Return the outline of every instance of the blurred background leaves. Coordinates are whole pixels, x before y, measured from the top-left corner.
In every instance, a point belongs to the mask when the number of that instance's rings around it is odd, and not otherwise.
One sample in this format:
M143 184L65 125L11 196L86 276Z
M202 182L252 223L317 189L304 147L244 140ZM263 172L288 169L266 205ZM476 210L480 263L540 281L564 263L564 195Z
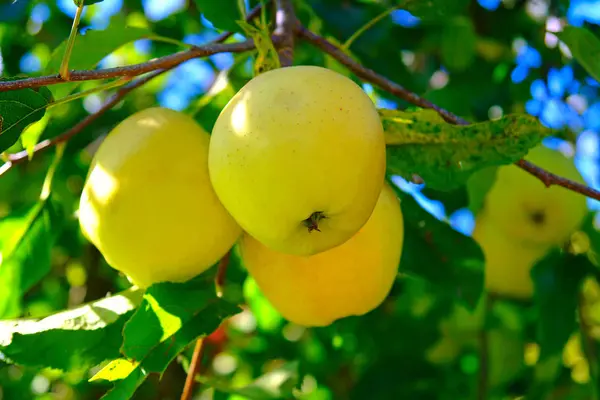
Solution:
M205 335L204 369L198 391L201 399L281 398L316 399L476 399L481 371L481 347L487 346L489 398L590 399L599 362L596 350L600 336L598 201L587 199L590 213L586 226L571 242L576 251L554 251L535 268L536 296L529 302L482 297L482 254L471 238L475 214L495 172L489 168L480 180L464 182L449 192L410 181L412 171L391 178L398 189L406 219L406 240L399 277L385 303L365 316L344 319L326 328L309 329L286 322L259 291L234 250L226 279L224 298L184 317L160 303L154 309L149 301L155 293L184 302L185 292L154 288L143 300L80 234L76 214L78 200L94 148L113 126L133 112L155 104L190 113L209 131L222 108L253 73L252 54L219 54L186 62L133 92L68 143L57 167L49 197L39 199L48 170L55 159L55 151L44 153L0 176L0 315L20 320L0 322L0 399L99 399L115 384L105 377L121 377L110 396L116 399L133 392L136 399L178 398L192 351L188 344L199 334ZM508 114L527 113L554 130L542 143L572 156L588 185L600 190L600 101L596 52L600 5L596 0L463 0L422 2L409 0L296 0L297 14L304 24L335 43L342 43L381 13L389 13L357 38L348 50L356 60L431 101L471 121L502 121ZM259 2L216 2L205 0L105 0L85 7L76 48L72 68L108 68L142 62L210 41L224 29L237 30L234 40L244 39L234 20L241 18L240 3L248 10ZM63 42L68 37L76 7L72 0L0 2L0 73L6 80L22 75L35 76L57 72ZM3 115L2 149L13 153L60 134L100 107L113 91L100 91L34 115L44 123L30 126L20 140L6 128L10 121ZM152 375L137 366L118 370L123 375L95 374L118 357L124 331L163 337L148 324L135 328L144 312L149 321L167 315L179 325L166 340L150 341L139 355ZM380 109L404 109L410 105L360 80L329 57L300 40L296 47L296 63L326 65L358 81ZM96 88L102 81L50 86L55 99L71 93ZM23 102L43 105L51 99L45 88L21 94ZM0 100L15 95L4 91ZM481 330L489 332L482 342Z

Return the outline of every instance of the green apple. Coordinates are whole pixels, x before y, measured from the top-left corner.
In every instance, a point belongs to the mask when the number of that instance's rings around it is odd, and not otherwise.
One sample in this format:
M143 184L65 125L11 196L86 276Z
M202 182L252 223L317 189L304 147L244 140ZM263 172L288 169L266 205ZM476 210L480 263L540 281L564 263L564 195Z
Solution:
M554 185L547 187L541 180L513 164L498 168L496 180L486 197L484 205L490 223L513 240L520 241L533 245L562 245L581 224L587 213L586 197L560 186ZM572 160L558 151L539 145L531 150L524 159L557 175L581 183L585 183Z

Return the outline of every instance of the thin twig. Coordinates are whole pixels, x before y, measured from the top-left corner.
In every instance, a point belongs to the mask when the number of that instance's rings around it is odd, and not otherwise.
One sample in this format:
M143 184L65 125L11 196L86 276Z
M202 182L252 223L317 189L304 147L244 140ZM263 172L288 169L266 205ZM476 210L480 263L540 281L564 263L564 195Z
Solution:
M275 0L276 12L276 28L274 31L274 37L278 42L278 52L281 66L285 67L293 65L294 47L294 39L297 21L291 0Z
M96 70L75 70L70 72L70 81L80 81L105 79L126 76L131 77L138 76L151 71L170 69L180 64L185 61L195 58L204 57L220 53L236 53L248 51L255 48L254 44L252 40L234 43L211 43L190 49L138 64L119 67ZM64 83L66 82L57 74L53 75L27 78L0 82L0 92L28 88L32 88L49 85Z
M423 108L433 109L447 122L458 125L469 125L470 122L438 106L397 84L358 63L348 56L340 49L326 39L316 34L301 26L297 26L298 34L303 38L318 48L327 53L354 72L357 76L366 81L374 84L386 91L405 101ZM584 195L593 199L600 200L600 192L587 186L559 176L551 173L525 160L519 160L516 165L539 179L547 186L556 185L564 187L570 190Z
M128 84L120 89L96 112L87 116L78 123L62 134L50 139L37 143L33 150L34 153L40 153L59 143L67 141L80 132L117 104L130 92L166 71L161 69ZM7 155L8 161L0 167L0 176L14 166L28 160L29 156L28 151L24 150L17 153Z
M210 43L200 46L195 46L189 50L179 52L142 63L119 67L96 70L77 70L69 72L69 81L78 81L95 80L126 76L133 77L156 70L166 70L171 69L185 61L195 58L204 57L220 53L237 53L251 50L255 48L253 41L249 40L243 42L222 44L222 43L234 34L231 32L225 32L217 37ZM28 88L33 88L43 86L63 83L67 82L58 74L52 75L20 79L0 82L0 92ZM261 12L261 6L259 5L249 12L246 19L250 20L256 17Z
M59 74L64 80L68 81L70 77L70 72L68 68L71 55L77 34L81 16L85 5L85 1L81 0L80 4L77 7L69 37L68 38L62 60L59 69Z
M387 9L372 19L367 22L357 30L342 44L341 49L347 51L356 40L359 37L374 26L380 21L385 18L394 11L400 8L402 6L398 4L391 7Z
M535 176L543 182L548 187L554 185L561 186L570 190L584 195L588 197L600 200L600 191L594 189L587 186L559 176L551 173L525 160L518 160L515 164L524 170Z
M33 150L33 154L47 150L49 147L68 140L80 132L117 104L129 93L135 89L167 71L178 66L187 60L187 58L182 58L168 67L163 69L157 70L148 75L133 82L120 89L116 94L95 113L88 116L75 125L70 129L62 134L50 139L37 143ZM0 176L16 165L28 160L29 154L25 151L7 155L7 162L0 166ZM224 42L233 34L229 32L225 32L206 45L200 47L196 47L188 52ZM256 17L260 12L262 6L258 5L248 14L246 19L250 20ZM2 91L1 84L0 82L0 91Z
M469 122L438 106L420 97L416 94L411 92L400 85L365 67L351 58L335 45L330 42L326 39L310 31L304 27L300 26L297 31L302 37L353 71L357 76L366 81L373 83L397 97L410 103L425 108L434 109L448 122L460 125L468 125Z
M192 358L189 366L184 388L180 400L191 400L192 398L196 375L200 374L201 372L202 359L204 354L204 338L199 338L196 342Z

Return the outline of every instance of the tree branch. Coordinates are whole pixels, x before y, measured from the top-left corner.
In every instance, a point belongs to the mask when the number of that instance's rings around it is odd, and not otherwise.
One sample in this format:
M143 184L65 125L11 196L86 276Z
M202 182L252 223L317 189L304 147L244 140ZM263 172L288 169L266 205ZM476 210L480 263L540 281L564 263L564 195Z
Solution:
M515 163L517 166L533 175L539 179L548 187L555 185L560 186L594 199L600 200L600 191L594 189L584 185L551 173L523 159Z
M193 395L193 391L195 383L195 378L197 374L201 373L201 365L205 347L203 344L205 338L201 338L197 340L189 367L187 375L183 392L181 396L181 400L191 400Z
M75 70L70 72L69 81L77 81L96 80L120 77L134 77L152 71L170 69L186 61L194 58L205 57L216 54L228 52L235 53L243 52L251 50L255 47L252 40L248 40L243 42L222 44L223 43L211 43L152 60L143 63L119 67L96 70ZM63 83L67 82L57 74L53 75L36 77L0 82L0 92L28 88L33 88L43 86Z
M58 143L66 141L79 133L102 115L121 101L127 94L165 72L176 67L190 58L184 57L180 57L177 61L166 68L158 70L123 87L95 113L88 116L70 129L62 134L50 139L38 143L34 148L33 153L41 152ZM8 155L8 161L3 164L0 168L0 176L14 166L28 160L29 156L26 150L20 152ZM205 49L223 42L234 34L231 32L224 32L207 45L196 47L185 52L177 53L175 55L187 53L188 54L195 50ZM249 12L246 18L247 21L254 19L261 11L262 5L259 5ZM0 91L2 91L2 83L0 83ZM250 41L241 43L252 43ZM253 43L250 49L254 47ZM25 79L21 81L26 81L29 79ZM15 83L20 81L11 81Z
M281 66L285 67L293 65L294 47L294 39L297 22L293 7L291 0L275 0L276 10L276 28L274 31L274 39L276 39L278 43L278 50Z
M89 115L65 132L53 138L45 140L36 144L33 150L34 153L40 153L59 143L67 141L82 131L110 109L120 102L127 94L168 70L159 70L128 84L119 89L99 110L94 113ZM28 160L29 156L27 151L24 150L19 152L7 155L8 161L0 167L0 176L16 165Z
M331 56L354 72L357 76L366 81L375 84L395 96L412 104L425 108L436 110L447 122L459 125L468 125L469 122L438 106L420 97L416 94L409 91L400 85L378 74L374 71L365 67L348 56L340 49L326 39L310 31L304 27L300 26L298 30L299 35L323 51Z
M359 78L376 85L399 98L417 106L437 111L444 120L450 123L458 125L469 125L470 122L438 106L382 76L356 62L336 46L324 38L316 34L301 26L297 26L297 33L304 39L331 56L356 74ZM560 186L594 199L600 200L600 191L551 173L525 160L519 160L516 165L539 179L547 186L556 185Z

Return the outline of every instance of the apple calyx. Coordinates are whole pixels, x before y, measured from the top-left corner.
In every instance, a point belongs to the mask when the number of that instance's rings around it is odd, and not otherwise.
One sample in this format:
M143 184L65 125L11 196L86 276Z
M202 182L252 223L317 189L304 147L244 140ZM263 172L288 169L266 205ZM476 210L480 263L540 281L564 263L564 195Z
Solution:
M310 217L304 220L303 223L308 229L309 234L310 233L314 230L321 232L318 225L318 222L323 219L326 218L323 212L319 211L312 213Z

